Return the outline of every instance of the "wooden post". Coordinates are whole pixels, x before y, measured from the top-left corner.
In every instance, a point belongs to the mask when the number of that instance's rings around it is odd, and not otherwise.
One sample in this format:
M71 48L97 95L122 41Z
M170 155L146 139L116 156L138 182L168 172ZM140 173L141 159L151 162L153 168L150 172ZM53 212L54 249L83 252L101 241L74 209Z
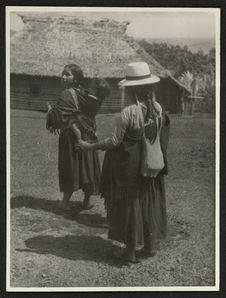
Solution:
M121 89L121 110L123 110L125 103L125 89L123 86Z
M192 116L192 99L187 96L185 96L184 101L184 116Z

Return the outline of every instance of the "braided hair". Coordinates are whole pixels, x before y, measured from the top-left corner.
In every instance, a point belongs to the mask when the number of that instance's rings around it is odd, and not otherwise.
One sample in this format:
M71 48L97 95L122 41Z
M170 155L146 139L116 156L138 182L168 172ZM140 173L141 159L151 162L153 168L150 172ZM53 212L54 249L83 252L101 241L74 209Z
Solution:
M159 105L157 105L155 101L155 97L153 85L148 84L150 85L144 85L127 87L126 90L128 91L129 95L132 100L133 101L137 103L137 101L141 102L142 101L146 104L147 108L147 111L145 116L144 117L144 132L146 137L152 142L156 141L157 135L157 131L159 123L156 121L161 112L159 109ZM152 128L155 127L155 129Z
M126 87L130 97L134 102L141 101L145 102L147 107L147 112L145 117L145 121L147 121L149 119L154 119L158 114L159 116L159 111L156 105L154 104L155 98L154 90L153 85L147 84L149 85L140 85L136 86Z

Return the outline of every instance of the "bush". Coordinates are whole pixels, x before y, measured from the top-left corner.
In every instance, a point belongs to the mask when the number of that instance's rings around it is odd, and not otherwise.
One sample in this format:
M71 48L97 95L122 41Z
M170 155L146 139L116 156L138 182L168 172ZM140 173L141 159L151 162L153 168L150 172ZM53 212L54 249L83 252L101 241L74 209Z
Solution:
M183 73L187 71L191 72L194 76L205 74L210 74L213 69L215 69L215 49L211 49L208 54L204 54L201 50L196 53L192 53L187 46L182 47L178 45L172 45L165 43L150 43L145 40L141 40L139 43L146 51L148 53L154 58L163 66L169 70L172 74L174 76L177 78Z
M194 110L201 112L214 112L215 108L215 49L211 49L208 54L204 54L201 50L196 53L192 53L186 46L182 47L178 45L170 45L166 43L150 43L142 39L139 43L145 50L163 66L167 68L175 78L179 79L187 88L192 90L192 82L195 80L197 84L197 91L196 95L204 98L202 99L196 99L194 103Z

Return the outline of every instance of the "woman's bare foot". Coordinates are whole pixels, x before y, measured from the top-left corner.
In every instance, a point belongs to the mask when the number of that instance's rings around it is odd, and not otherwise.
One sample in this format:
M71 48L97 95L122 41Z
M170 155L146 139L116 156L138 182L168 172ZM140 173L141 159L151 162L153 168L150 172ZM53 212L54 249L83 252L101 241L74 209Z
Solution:
M59 206L62 210L66 211L70 211L69 201L73 193L73 190L68 190L64 192L62 201L60 201Z
M90 195L86 195L85 193L85 197L83 203L83 208L84 210L88 210L93 208L93 206L94 205L90 204Z
M85 210L89 210L93 208L93 205L91 204L84 204L83 202L82 208Z
M122 249L120 250L114 251L113 256L118 259L125 262L132 263L139 263L139 260L136 259L135 252L134 253L130 253L127 249Z
M156 250L152 249L149 248L144 246L144 247L137 251L137 254L142 257L152 257L156 255Z

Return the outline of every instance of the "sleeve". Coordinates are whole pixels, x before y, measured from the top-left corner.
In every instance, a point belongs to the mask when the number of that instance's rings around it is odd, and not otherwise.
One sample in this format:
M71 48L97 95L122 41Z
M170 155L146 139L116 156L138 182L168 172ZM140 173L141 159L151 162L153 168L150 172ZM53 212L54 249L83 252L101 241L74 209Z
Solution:
M123 140L126 130L129 125L129 118L130 120L129 114L129 110L125 108L121 113L119 117L116 118L116 126L113 133L112 133L111 137L110 137L98 142L98 147L103 150L113 149L115 147L120 145Z

